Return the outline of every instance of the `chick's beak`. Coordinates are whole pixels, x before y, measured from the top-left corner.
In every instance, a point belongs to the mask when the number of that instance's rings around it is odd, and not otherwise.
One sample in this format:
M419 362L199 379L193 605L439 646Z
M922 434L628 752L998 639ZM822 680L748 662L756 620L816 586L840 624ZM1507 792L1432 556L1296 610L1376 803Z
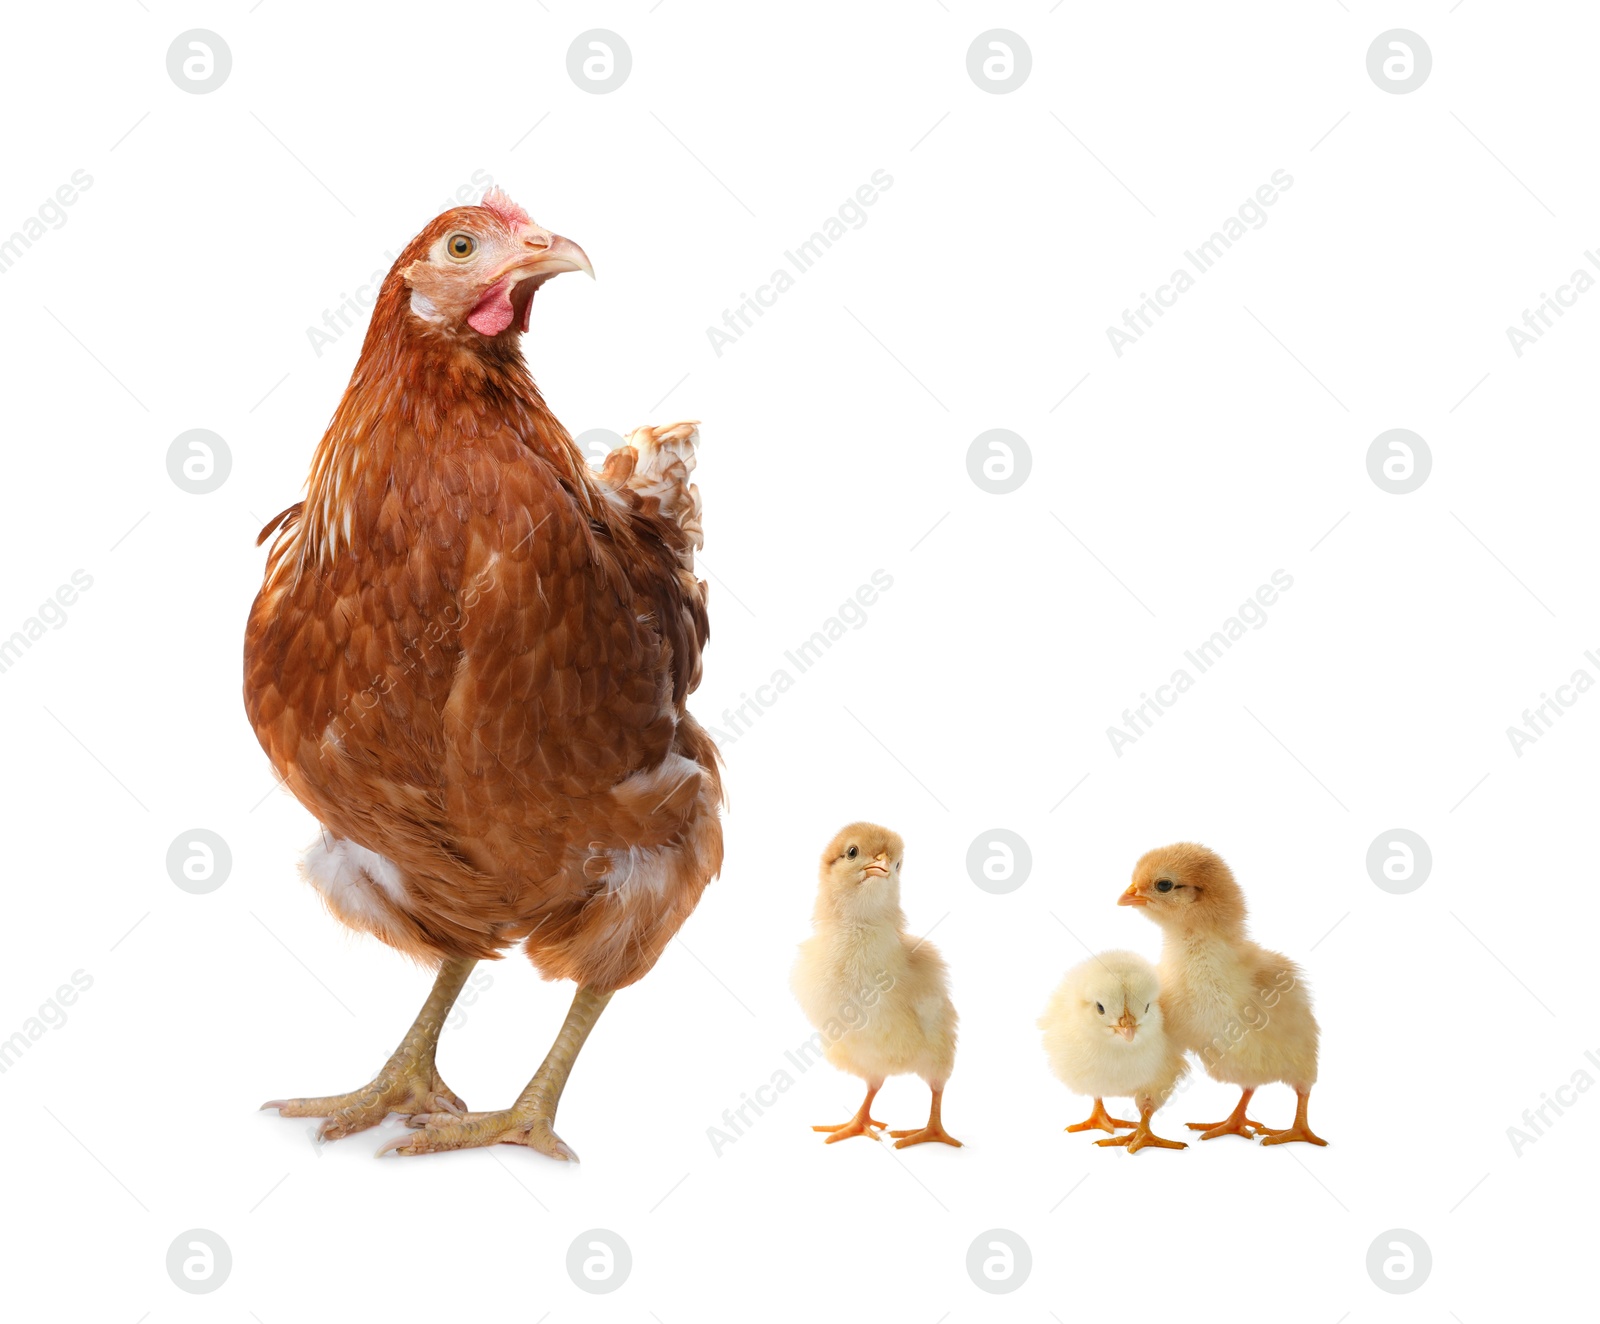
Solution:
M865 876L887 877L890 872L887 861L887 855L882 851L863 870Z
M1137 884L1129 886L1119 898L1118 905L1125 906L1145 906L1149 904L1148 898L1140 893Z
M1115 1032L1129 1042L1133 1041L1137 1028L1137 1023L1129 1012L1125 1010L1114 1027Z

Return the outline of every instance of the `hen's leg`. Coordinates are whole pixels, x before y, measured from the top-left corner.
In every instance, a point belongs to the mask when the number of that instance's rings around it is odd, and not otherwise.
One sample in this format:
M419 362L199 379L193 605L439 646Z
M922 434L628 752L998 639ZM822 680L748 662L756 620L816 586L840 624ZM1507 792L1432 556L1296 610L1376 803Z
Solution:
M1251 1088L1243 1090L1240 1100L1228 1118L1216 1123L1187 1123L1189 1129L1202 1131L1201 1140L1207 1140L1226 1135L1234 1134L1253 1139L1266 1129L1261 1124L1246 1116L1247 1106L1255 1090Z
M897 1138L895 1148L899 1149L918 1144L936 1141L960 1148L963 1144L946 1133L942 1126L941 1117L942 1085L932 1088L930 1114L926 1126L920 1130L913 1131L909 1130L891 1131L890 1135Z
M873 1100L883 1085L883 1079L869 1080L866 1096L856 1115L847 1123L842 1124L813 1126L814 1132L831 1132L825 1144L860 1135L866 1135L875 1140L879 1138L878 1134L887 1124L870 1118L870 1110Z
M1092 1129L1100 1129L1112 1134L1119 1128L1131 1128L1137 1126L1135 1122L1116 1119L1108 1115L1101 1098L1095 1097L1093 1108L1088 1118L1082 1122L1067 1126L1065 1130L1069 1132L1077 1132Z
M390 1152L413 1155L503 1143L527 1145L553 1158L576 1161L578 1155L552 1130L557 1105L577 1055L613 993L579 988L556 1040L539 1069L509 1110L455 1115L445 1112L412 1116L407 1125L420 1129L416 1134L391 1141L378 1151L379 1156Z
M1261 1142L1265 1146L1299 1141L1303 1141L1324 1147L1328 1142L1311 1132L1307 1119L1309 1089L1302 1091L1297 1089L1297 1107L1294 1122L1289 1129L1260 1128L1266 1133Z
M1132 1133L1126 1136L1117 1136L1096 1141L1097 1146L1126 1146L1132 1154L1144 1147L1154 1147L1174 1149L1187 1148L1185 1143L1165 1139L1155 1136L1150 1129L1150 1120L1155 1109L1141 1107L1141 1117Z
M466 1105L443 1083L435 1065L436 1046L444 1022L475 962L470 959L448 960L442 964L432 990L409 1032L375 1079L363 1088L342 1095L276 1100L262 1105L263 1109L278 1109L283 1117L325 1117L317 1136L321 1140L338 1139L379 1124L391 1112L407 1115L443 1111L465 1111Z

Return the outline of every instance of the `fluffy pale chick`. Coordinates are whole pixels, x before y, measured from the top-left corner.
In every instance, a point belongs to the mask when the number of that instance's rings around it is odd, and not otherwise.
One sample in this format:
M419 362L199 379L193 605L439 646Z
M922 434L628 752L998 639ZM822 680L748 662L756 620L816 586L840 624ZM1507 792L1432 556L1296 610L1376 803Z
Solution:
M1156 968L1137 954L1121 950L1101 953L1068 970L1038 1022L1051 1069L1073 1092L1094 1097L1093 1109L1086 1120L1064 1128L1069 1132L1133 1127L1131 1134L1096 1141L1100 1146L1126 1146L1131 1153L1145 1147L1186 1148L1185 1144L1154 1136L1149 1122L1188 1068L1183 1053L1165 1033ZM1103 1097L1131 1097L1141 1113L1138 1123L1111 1118L1104 1108Z
M807 1016L823 1035L825 1056L834 1066L866 1080L867 1094L856 1115L845 1124L814 1127L829 1134L827 1144L860 1134L876 1139L885 1124L870 1117L871 1103L889 1075L917 1074L932 1089L929 1119L922 1129L889 1131L899 1148L932 1141L961 1146L941 1125L942 1094L954 1064L958 1017L950 998L945 964L934 946L909 934L899 898L904 842L894 831L871 823L855 823L841 830L822 854L813 936L802 943L790 983Z
M536 388L519 347L536 289L560 272L592 271L578 245L545 229L496 189L480 204L445 211L407 246L384 281L353 376L313 459L305 497L262 531L277 534L246 630L243 689L248 716L280 779L323 826L303 869L337 918L437 970L434 989L411 1031L373 1082L348 1094L273 1102L284 1115L327 1117L321 1134L339 1138L404 1113L416 1133L388 1147L411 1155L508 1141L572 1159L552 1127L557 1103L578 1051L613 993L647 973L721 866L720 783L715 745L686 709L708 635L704 587L692 570L701 535L692 425L639 430L594 473ZM545 978L574 980L578 989L554 1047L509 1109L468 1114L434 1068L438 1032L473 965L518 944Z
M1245 899L1226 862L1204 846L1184 842L1147 852L1136 864L1131 882L1118 904L1138 907L1163 929L1164 941L1158 971L1167 1030L1179 1047L1197 1054L1211 1078L1242 1087L1241 1099L1229 1117L1217 1123L1189 1123L1205 1140L1225 1135L1262 1136L1264 1145L1301 1141L1323 1146L1326 1142L1311 1131L1307 1118L1309 1094L1317 1078L1319 1030L1304 975L1290 959L1257 945L1248 935ZM1287 1082L1298 1095L1294 1123L1286 1129L1270 1128L1246 1116L1254 1090L1273 1082Z

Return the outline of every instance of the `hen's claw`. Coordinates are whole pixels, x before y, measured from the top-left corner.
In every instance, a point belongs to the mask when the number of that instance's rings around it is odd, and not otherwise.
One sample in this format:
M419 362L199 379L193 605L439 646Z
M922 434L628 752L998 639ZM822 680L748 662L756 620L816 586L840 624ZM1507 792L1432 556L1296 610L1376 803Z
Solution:
M340 1095L274 1100L262 1105L262 1110L276 1109L283 1117L320 1117L325 1119L316 1136L320 1141L337 1140L378 1125L391 1113L405 1115L464 1112L467 1106L442 1080L435 1068L424 1077L420 1069L403 1073L386 1070L380 1076L361 1089Z
M417 1133L398 1137L384 1144L377 1152L378 1158L392 1153L409 1156L505 1143L524 1145L557 1160L578 1162L578 1155L554 1132L551 1118L539 1112L520 1117L515 1108L496 1112L454 1114L443 1112L412 1115L405 1123Z

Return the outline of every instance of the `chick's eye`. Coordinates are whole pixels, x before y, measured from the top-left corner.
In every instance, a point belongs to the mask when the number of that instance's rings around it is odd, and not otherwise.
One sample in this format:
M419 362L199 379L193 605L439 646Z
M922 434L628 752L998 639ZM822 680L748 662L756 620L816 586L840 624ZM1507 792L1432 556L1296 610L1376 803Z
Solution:
M1102 1003L1096 1002L1097 1013L1103 1015L1105 1014L1105 1009Z
M1171 891L1173 887L1173 883L1169 880L1159 880L1156 885L1156 890L1162 893L1166 893Z
M451 235L447 241L446 247L447 255L456 260L465 260L469 258L476 252L478 245L474 237L465 233L457 233Z
M846 854L847 858L854 859L858 857L859 853L858 847L853 845L847 848Z
M1146 1013L1148 1013L1150 1009L1150 1004L1147 1003L1146 1009Z

